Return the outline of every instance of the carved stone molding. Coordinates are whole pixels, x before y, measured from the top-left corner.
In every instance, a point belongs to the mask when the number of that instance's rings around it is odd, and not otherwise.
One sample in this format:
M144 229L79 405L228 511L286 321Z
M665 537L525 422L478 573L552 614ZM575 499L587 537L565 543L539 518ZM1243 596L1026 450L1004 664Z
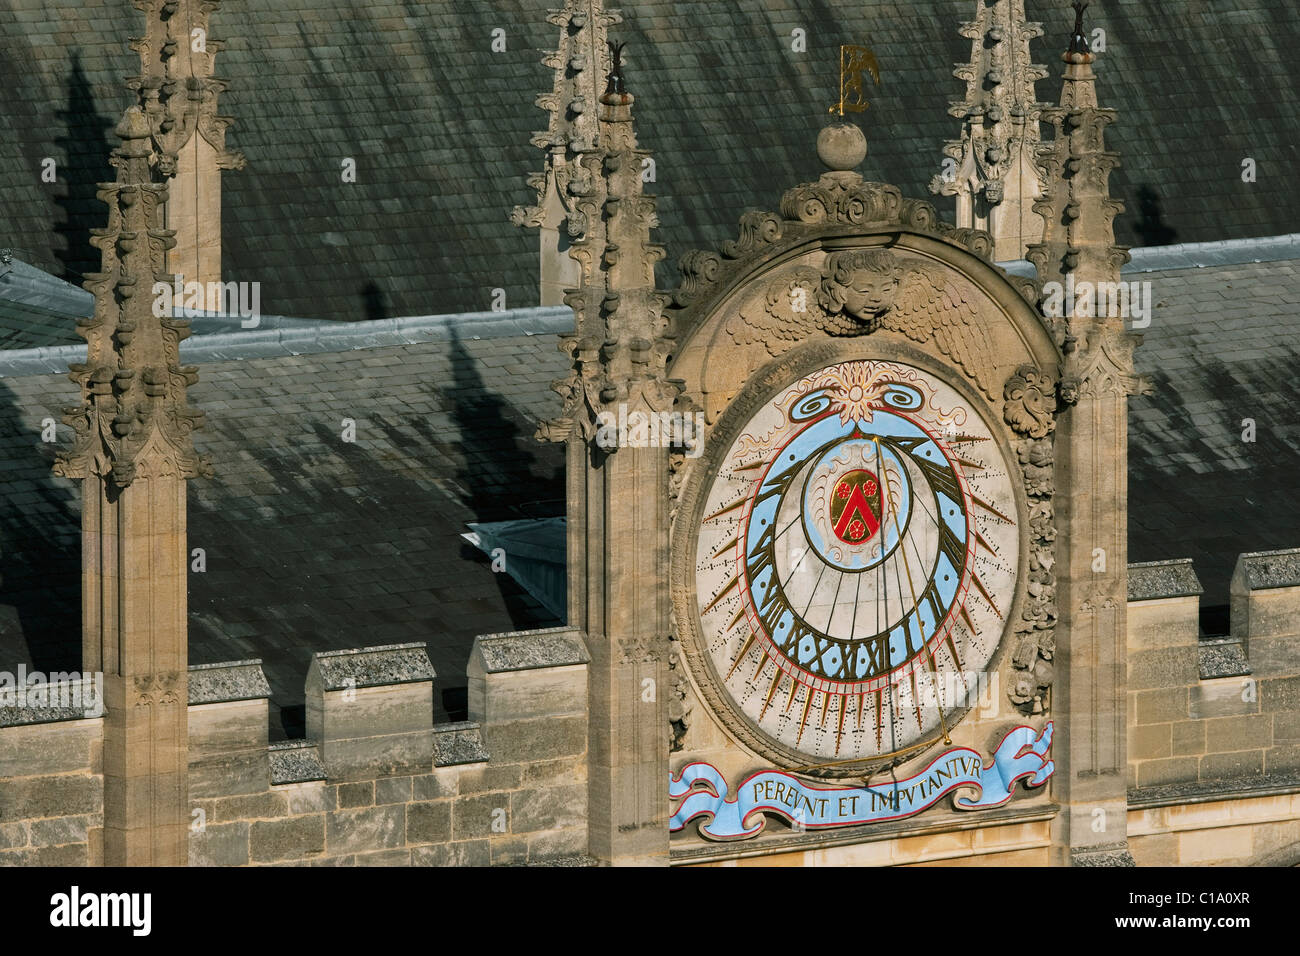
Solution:
M1053 502L1055 490L1054 450L1052 435L1056 428L1057 382L1035 366L1026 364L1019 367L1004 385L1003 419L1019 437L1014 443L1028 501L1027 531L1029 544L1026 599L1015 625L1015 648L1011 656L1012 672L1008 696L1013 703L1027 712L1041 713L1053 680L1053 661L1055 650L1055 626L1059 616L1055 568L1055 543L1057 536Z
M130 678L130 687L129 706L134 707L175 705L181 703L178 689L181 677L179 672L172 671L138 675Z
M831 172L814 182L802 184L784 193L779 214L751 209L741 217L738 239L723 243L718 250L690 250L678 260L682 278L672 294L672 304L679 309L695 311L734 282L758 254L770 255L786 248L792 248L817 236L847 232L856 227L885 227L934 237L961 248L992 265L993 239L986 231L954 227L941 219L931 202L906 197L893 185L866 181L853 172ZM1025 301L1036 306L1041 297L1040 284L1033 278L1006 277Z
M1003 392L1004 404L1003 414L1004 420L1018 434L1034 439L1044 438L1055 428L1056 388L1052 378L1031 365L1021 365L1005 384Z

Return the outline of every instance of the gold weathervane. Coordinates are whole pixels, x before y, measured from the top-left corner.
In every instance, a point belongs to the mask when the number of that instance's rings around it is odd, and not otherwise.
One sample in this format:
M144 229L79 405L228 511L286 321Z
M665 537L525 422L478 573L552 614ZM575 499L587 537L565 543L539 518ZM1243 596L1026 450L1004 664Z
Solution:
M829 108L829 112L836 113L843 117L846 110L852 112L861 112L866 110L869 105L863 89L863 74L869 72L876 84L880 85L880 67L873 53L868 47L852 45L841 45L840 50L840 98L838 103Z

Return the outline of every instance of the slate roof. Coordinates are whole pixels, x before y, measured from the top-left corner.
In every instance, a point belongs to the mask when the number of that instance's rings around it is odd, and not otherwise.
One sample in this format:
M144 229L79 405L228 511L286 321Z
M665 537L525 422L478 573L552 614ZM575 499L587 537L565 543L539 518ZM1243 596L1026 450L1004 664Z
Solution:
M468 650L475 635L561 623L505 574L492 574L487 557L461 537L471 520L499 521L563 514L562 453L533 439L538 410L559 406L549 383L562 374L565 358L554 348L559 308L524 316L540 334L523 334L513 317L470 316L436 322L409 321L408 342L352 351L303 341L286 348L277 331L244 333L246 342L268 338L277 350L262 357L212 362L212 352L232 347L194 338L184 344L182 359L205 362L190 399L210 416L195 445L214 459L217 477L189 485L189 545L206 551L206 572L189 575L191 664L262 658L273 696L272 737L302 736L303 683L312 651L426 641L436 672L437 719L464 719ZM71 483L50 476L53 447L40 441L41 420L78 400L66 375L28 374L0 381L0 668L23 661L42 670L80 669L79 492ZM378 334L348 325L356 343L375 342ZM355 443L342 439L343 419L356 421Z
M6 263L0 255L0 349L26 349L80 342L75 332L76 318L90 315L93 311L93 298L90 293L46 273L13 256Z
M1156 309L1136 357L1139 368L1153 380L1155 393L1131 399L1129 444L1130 560L1139 561L1191 557L1204 590L1204 608L1227 605L1229 581L1239 553L1300 546L1300 314L1300 260L1253 263L1246 248L1239 265L1128 273L1125 278L1151 280ZM1202 622L1212 631L1227 633L1226 610ZM1254 441L1243 440L1249 418L1254 424Z
M216 66L232 83L220 106L236 119L228 144L247 155L248 169L223 174L224 278L262 282L266 312L338 319L473 311L489 307L493 288L504 288L511 307L537 303L536 236L506 221L513 205L533 201L523 179L542 163L528 136L546 123L533 101L553 80L538 58L558 41L542 2L451 3L404 0L280 0L272 4L224 4L213 16L214 35L227 41ZM656 192L668 255L660 284L674 285L672 263L687 248L730 238L746 205L776 206L782 191L818 172L811 143L835 96L834 48L841 43L869 41L883 66L883 83L862 120L872 149L864 171L918 196L939 167L942 143L958 133L946 107L964 91L950 70L970 54L956 27L974 12L974 0L628 0L615 35L631 44L625 57L643 144L657 156ZM1091 7L1088 22L1108 35L1098 69L1102 102L1121 111L1107 142L1123 156L1111 187L1130 209L1117 223L1120 240L1133 246L1291 233L1300 219L1295 118L1300 109L1300 82L1293 64L1300 28L1291 0L1171 0L1158 4L1125 0ZM0 0L0 81L7 93L0 115L0 240L39 267L75 281L98 262L86 238L104 219L93 185L107 178L112 126L129 100L122 79L139 69L126 41L141 32L142 15L126 0ZM1049 27L1031 51L1052 73L1037 89L1045 101L1059 95L1060 59L1072 21L1064 3L1027 0L1028 15ZM59 159L59 183L40 182L40 160ZM1242 183L1240 165L1247 156L1257 161L1258 182ZM357 183L340 182L343 158L357 159ZM790 51L793 29L807 31L807 53ZM506 29L507 51L491 53L491 31Z

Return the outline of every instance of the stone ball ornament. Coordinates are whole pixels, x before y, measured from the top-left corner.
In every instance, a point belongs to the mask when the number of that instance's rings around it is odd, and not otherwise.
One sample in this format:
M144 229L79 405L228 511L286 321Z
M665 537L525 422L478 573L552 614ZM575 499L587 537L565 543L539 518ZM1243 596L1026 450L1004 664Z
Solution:
M830 123L819 132L816 145L819 158L830 170L840 172L851 171L863 162L868 151L865 135L857 125L849 122Z

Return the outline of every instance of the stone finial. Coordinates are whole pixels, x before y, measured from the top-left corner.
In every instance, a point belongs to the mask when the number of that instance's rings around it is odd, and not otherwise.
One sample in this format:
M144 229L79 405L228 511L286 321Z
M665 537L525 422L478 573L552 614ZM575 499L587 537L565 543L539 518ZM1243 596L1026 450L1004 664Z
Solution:
M67 478L104 477L121 489L131 484L138 472L151 476L193 477L212 474L211 465L194 451L191 433L203 423L203 413L187 406L186 391L197 379L196 368L179 364L178 343L190 334L188 323L157 312L170 312L170 296L163 296L166 308L156 309L155 282L169 283L164 267L166 251L174 244L173 232L162 228L161 210L167 196L167 186L152 181L151 160L155 154L149 124L140 106L128 107L116 130L122 141L109 160L117 171L116 182L101 185L97 198L109 205L108 227L97 231L91 242L102 251L102 270L86 277L85 288L96 297L93 315L78 321L77 331L88 343L88 362L72 365L70 378L82 387L82 405L68 410L63 421L75 430L73 446L58 455L54 473Z
M606 88L600 101L607 102L606 97L627 94L625 79L622 72L621 52L626 45L625 42L616 43L610 40L607 44L611 55L612 65L607 80Z
M820 131L817 138L817 153L822 162L833 172L850 172L862 163L868 151L865 135L856 124L841 121L829 124Z
M963 121L959 138L947 142L943 151L949 162L929 186L934 194L956 196L956 220L958 227L983 229L991 233L995 243L994 258L1000 261L1023 257L1026 246L1041 239L1043 224L1031 206L1041 194L1041 174L1035 154L1040 145L1039 120L1044 104L1037 100L1035 82L1048 76L1046 68L1031 61L1030 40L1043 35L1042 25L1025 20L1024 0L977 0L975 20L962 25L961 35L971 40L970 62L957 65L953 75L966 82L966 97L950 105L950 114Z
M1076 13L1076 18L1070 43L1066 56L1067 62L1071 57L1085 55L1091 59L1090 47L1083 24L1083 15L1090 3L1085 0L1072 0L1072 6Z

